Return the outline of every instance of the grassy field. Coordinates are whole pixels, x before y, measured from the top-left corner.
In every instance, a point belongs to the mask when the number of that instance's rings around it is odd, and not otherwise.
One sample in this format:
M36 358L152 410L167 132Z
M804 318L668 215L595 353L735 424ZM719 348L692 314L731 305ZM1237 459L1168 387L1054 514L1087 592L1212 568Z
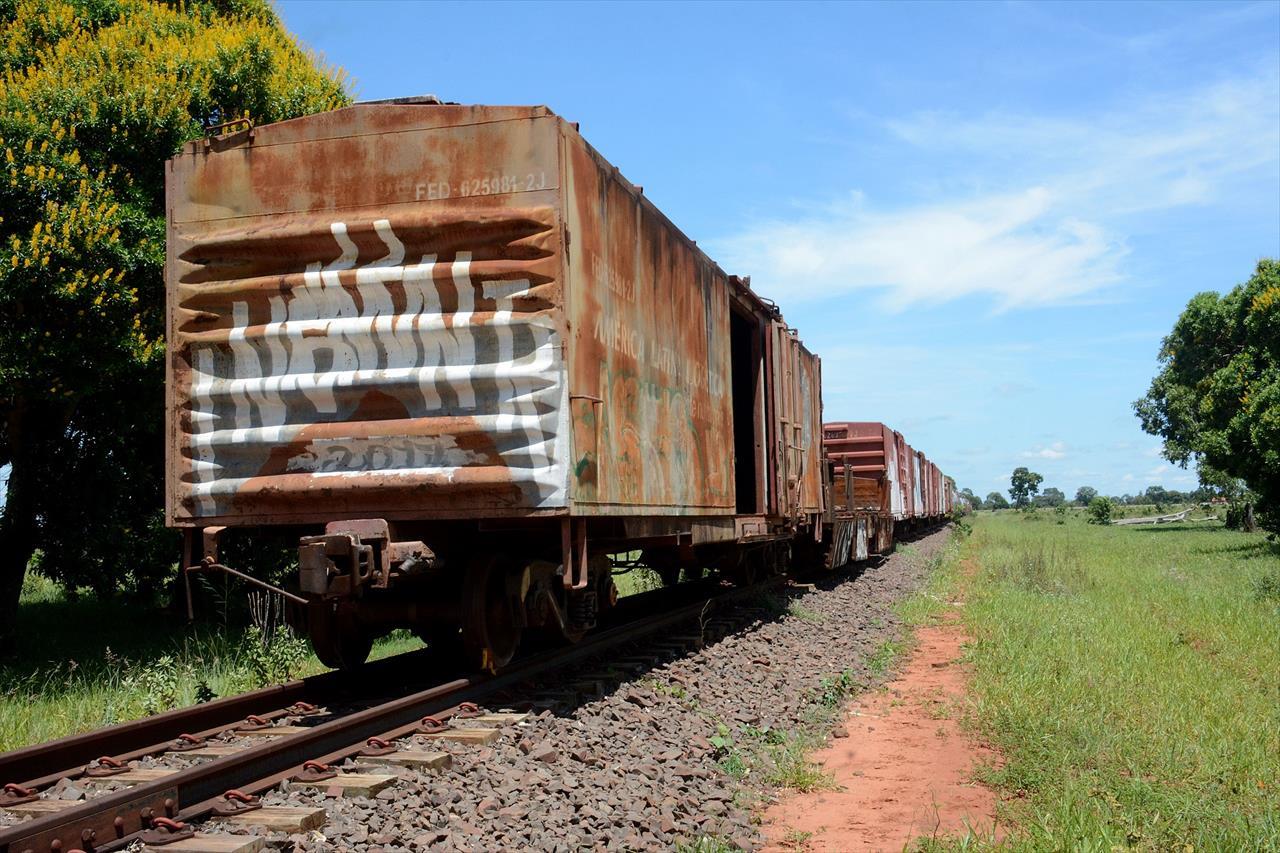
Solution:
M1132 527L1098 527L1043 511L1032 517L1013 512L979 514L964 553L976 571L968 581L964 617L973 640L968 656L975 670L968 720L1005 755L1005 764L982 775L1003 793L1001 821L1014 827L1009 845L1029 850L1280 850L1280 550L1261 536L1228 531L1216 525Z
M305 642L279 631L267 641L253 628L203 623L188 627L184 618L165 611L143 611L120 602L102 602L88 597L70 601L57 585L31 574L24 587L19 616L20 645L15 659L0 667L0 752L113 723L325 670ZM421 641L404 631L378 641L371 657L378 658L421 647Z

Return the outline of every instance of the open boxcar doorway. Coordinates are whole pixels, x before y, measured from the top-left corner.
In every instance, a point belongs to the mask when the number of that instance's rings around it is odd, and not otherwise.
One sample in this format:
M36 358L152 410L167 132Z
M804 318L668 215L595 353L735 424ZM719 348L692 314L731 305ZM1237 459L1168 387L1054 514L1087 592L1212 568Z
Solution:
M760 464L763 445L759 432L762 425L760 414L760 396L762 353L759 324L752 318L734 308L730 312L732 405L734 441L736 514L754 514L763 512L764 502Z

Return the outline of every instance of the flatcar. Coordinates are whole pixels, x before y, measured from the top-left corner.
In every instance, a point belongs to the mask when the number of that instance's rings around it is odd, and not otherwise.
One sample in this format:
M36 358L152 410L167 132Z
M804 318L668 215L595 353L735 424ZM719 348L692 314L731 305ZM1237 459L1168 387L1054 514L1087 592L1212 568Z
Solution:
M218 537L225 528L271 528L299 536L291 619L329 666L358 666L379 634L405 627L491 671L511 660L527 631L544 632L573 642L616 602L609 554L637 551L668 580L685 567L709 566L738 581L786 569L793 540L820 541L826 529L829 466L823 452L821 365L773 305L713 262L565 120L543 107L461 106L426 98L364 104L266 126L232 125L185 147L167 163L167 523L185 532L186 566L219 567Z

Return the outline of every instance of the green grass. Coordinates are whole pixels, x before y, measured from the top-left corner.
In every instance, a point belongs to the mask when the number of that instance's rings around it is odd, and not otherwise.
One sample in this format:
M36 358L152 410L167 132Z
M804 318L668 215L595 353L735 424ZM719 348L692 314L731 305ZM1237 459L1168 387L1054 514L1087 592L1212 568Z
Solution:
M1005 764L982 775L1003 793L1002 823L1012 822L1011 847L1032 850L1109 850L1116 847L1158 850L1280 850L1280 597L1280 551L1261 536L1227 531L1216 525L1165 525L1157 527L1096 527L1071 517L1066 524L1030 523L1016 513L981 514L965 552L980 568L970 585L963 614L973 641L968 657L974 668L969 721L1004 754Z
M18 619L20 638L17 654L0 668L0 752L194 703L200 699L233 694L271 682L326 671L303 642L283 637L265 647L242 626L199 623L190 627L182 616L163 610L150 610L120 601L100 601L90 598L68 599L59 586L37 575L29 575L24 586ZM421 647L421 642L406 632L398 632L377 642L372 657L378 658Z

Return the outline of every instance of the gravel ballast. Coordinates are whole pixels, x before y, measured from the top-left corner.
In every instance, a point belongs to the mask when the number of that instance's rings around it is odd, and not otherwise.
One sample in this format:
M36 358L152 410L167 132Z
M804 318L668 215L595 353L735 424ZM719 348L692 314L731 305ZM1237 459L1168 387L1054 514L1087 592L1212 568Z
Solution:
M556 713L548 709L504 730L502 739L488 746L415 744L415 748L444 749L454 756L451 769L433 772L398 770L399 780L372 798L332 798L317 790L273 791L263 798L268 804L317 805L328 810L328 824L307 834L270 836L280 847L311 851L494 850L667 849L711 837L730 847L752 850L763 844L750 808L764 784L750 773L741 781L725 772L727 742L783 741L794 731L814 724L814 704L836 675L844 689L862 690L884 676L870 662L878 649L904 632L892 606L917 589L950 534L944 530L925 536L856 576L846 572L820 578L813 591L793 587L781 590L783 612L737 626L733 633L669 663L613 680L603 668L574 673L575 681L605 679L606 695Z

